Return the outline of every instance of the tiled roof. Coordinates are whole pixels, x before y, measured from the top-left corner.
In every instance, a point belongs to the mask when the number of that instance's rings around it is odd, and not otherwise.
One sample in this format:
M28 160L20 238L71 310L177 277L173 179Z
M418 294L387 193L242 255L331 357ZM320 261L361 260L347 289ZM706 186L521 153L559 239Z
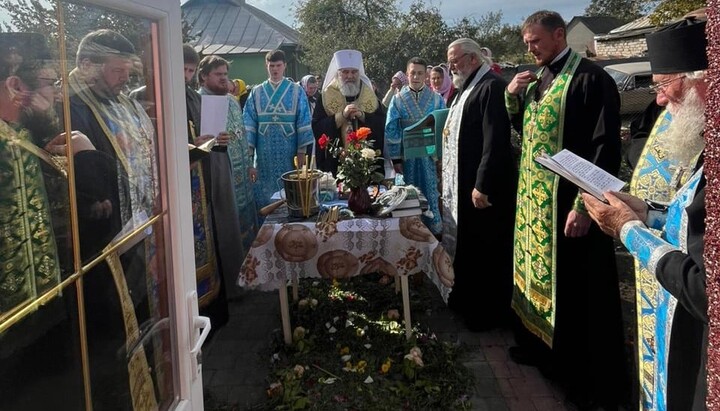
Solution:
M295 45L299 44L299 33L295 30L265 12L247 4L242 0L189 0L181 6L184 17L192 27L191 35L200 34L196 39L190 42L197 51L205 55L214 54L224 55L229 54L260 53L279 48L280 46Z

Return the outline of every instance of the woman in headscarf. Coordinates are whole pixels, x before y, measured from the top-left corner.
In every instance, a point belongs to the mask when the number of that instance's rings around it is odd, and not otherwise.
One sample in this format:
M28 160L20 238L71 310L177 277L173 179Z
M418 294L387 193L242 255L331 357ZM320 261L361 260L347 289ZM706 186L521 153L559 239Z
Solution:
M386 94L382 101L383 106L388 107L393 96L398 93L403 87L408 85L408 79L405 73L401 71L397 71L391 79L391 84L390 88Z
M448 71L444 66L434 66L430 75L431 89L441 95L447 107L449 107L457 90L454 86Z
M311 74L303 76L299 83L299 84L305 92L310 106L311 114L312 115L314 111L316 105L318 88L318 84L316 76Z

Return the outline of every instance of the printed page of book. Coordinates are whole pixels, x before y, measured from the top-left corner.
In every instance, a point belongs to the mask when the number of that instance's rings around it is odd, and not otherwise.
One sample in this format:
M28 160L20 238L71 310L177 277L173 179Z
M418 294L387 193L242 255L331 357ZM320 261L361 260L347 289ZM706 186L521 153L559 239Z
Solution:
M202 95L201 116L201 127L200 134L217 136L219 133L227 130L227 118L229 107L229 101L226 95L219 96L217 95Z
M552 156L545 154L538 156L535 160L539 163L552 171L574 183L579 187L602 201L607 201L602 194L607 191L619 191L625 186L625 182L617 178L584 158L580 157L568 150L565 149Z

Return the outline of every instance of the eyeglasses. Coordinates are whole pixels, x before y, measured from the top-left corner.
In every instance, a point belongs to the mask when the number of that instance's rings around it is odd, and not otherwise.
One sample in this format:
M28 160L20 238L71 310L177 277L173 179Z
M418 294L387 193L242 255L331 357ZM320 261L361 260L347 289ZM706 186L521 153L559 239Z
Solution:
M470 53L465 53L461 55L461 56L454 59L448 60L447 64L448 66L455 65L462 59L466 56L470 55L468 54Z
M45 82L45 84L40 86L41 87L53 86L59 89L62 85L62 81L58 78L54 78L38 77L36 80Z
M664 81L657 83L652 83L649 87L652 93L664 92L667 87L676 80L683 79L687 76L683 75L678 77L677 77Z

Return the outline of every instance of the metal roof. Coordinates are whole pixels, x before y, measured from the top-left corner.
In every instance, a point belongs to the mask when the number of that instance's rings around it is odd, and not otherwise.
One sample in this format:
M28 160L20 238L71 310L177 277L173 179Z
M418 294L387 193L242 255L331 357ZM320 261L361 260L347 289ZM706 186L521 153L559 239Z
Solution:
M642 36L655 30L656 26L650 22L650 16L648 15L616 28L604 35L597 35L593 38L597 40L607 40L624 38L629 37Z
M610 69L618 71L627 74L636 74L638 73L643 74L647 74L651 73L650 61L643 61L639 62L635 62L615 64L608 65L603 68Z
M222 55L231 54L262 53L285 46L298 46L300 33L265 12L245 3L245 0L189 0L181 6L185 18L192 27L191 36L200 34L196 39L190 42L198 52L207 55L213 54Z
M622 20L614 17L602 16L574 16L567 26L569 32L575 24L582 23L591 31L595 34L605 34L622 24Z

